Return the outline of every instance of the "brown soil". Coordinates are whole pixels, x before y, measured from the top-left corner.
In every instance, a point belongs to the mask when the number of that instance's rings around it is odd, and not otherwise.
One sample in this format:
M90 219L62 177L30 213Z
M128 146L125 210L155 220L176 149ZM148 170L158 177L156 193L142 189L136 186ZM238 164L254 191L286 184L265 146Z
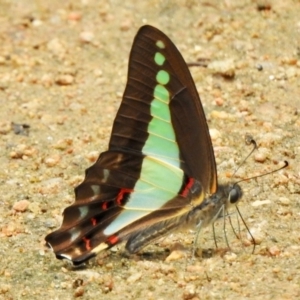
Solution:
M68 1L7 1L0 2L0 166L1 195L0 200L0 299L101 299L300 299L300 293L300 163L299 111L300 103L300 1L255 1L196 1L191 0L173 1L98 1L94 0ZM258 243L253 254L251 241L245 228L241 223L242 242L236 239L226 218L227 238L231 248L229 252L224 238L223 221L216 222L217 251L215 247L211 226L202 231L198 244L202 251L193 261L190 257L195 233L176 233L144 249L139 255L129 256L122 247L114 251L105 251L84 267L75 269L65 262L56 260L54 254L44 246L44 236L59 226L62 210L74 200L73 188L82 181L85 170L107 146L112 123L125 87L128 57L132 41L139 27L146 23L157 27L170 36L188 62L203 60L210 62L208 67L190 67L204 106L213 138L220 182L233 181L265 173L278 168L285 159L290 163L288 168L261 178L241 183L245 195L239 206L243 217ZM241 168L233 179L229 177L250 150L244 143L244 136L248 133L254 137L260 148ZM232 76L230 80L223 75L228 71ZM232 218L235 226L236 213L233 209Z

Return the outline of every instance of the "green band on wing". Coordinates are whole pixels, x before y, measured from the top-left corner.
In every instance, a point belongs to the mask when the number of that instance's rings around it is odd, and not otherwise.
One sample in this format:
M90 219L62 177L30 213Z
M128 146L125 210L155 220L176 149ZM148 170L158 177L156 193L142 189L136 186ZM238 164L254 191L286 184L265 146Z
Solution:
M154 211L158 210L172 199L177 196L180 188L182 186L184 174L180 166L180 153L171 119L171 114L169 104L171 100L167 85L170 81L170 74L162 68L156 73L157 84L154 88L153 93L153 99L150 105L150 113L152 118L148 125L148 137L143 147L142 152L145 156L142 163L140 178L135 184L134 191L130 196L123 210L120 214L104 231L104 235L112 235L133 222L145 216ZM165 57L160 52L154 53L154 63L161 67L165 61ZM161 49L165 48L165 44L160 40L156 42L156 46Z

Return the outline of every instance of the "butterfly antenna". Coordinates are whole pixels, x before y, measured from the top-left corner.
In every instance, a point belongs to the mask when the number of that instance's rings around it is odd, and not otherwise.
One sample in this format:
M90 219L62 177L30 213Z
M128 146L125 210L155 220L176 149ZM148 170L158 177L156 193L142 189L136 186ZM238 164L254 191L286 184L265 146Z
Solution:
M246 181L252 179L256 179L279 171L285 168L289 165L288 161L284 161L284 165L276 169L266 173L252 177L251 177L244 179L241 180L233 184L235 185L239 184L241 182ZM235 205L235 207L241 220L245 227L248 232L252 242L253 246L252 254L254 253L256 245L256 241L244 219L237 205ZM252 139L251 143L255 142L254 143L255 147L253 149L243 162L244 163L245 161L252 153L256 148L257 147L255 141ZM228 215L231 226L232 229L237 238L239 238L234 228L233 227L231 220L230 215ZM226 236L226 231L225 233L225 238ZM239 229L240 231L240 226Z
M249 145L253 144L253 148L250 152L244 159L238 167L233 174L233 176L235 175L240 168L258 147L256 142L251 135L246 135L245 140L246 144ZM226 243L229 249L230 249L228 241L226 232L225 217L229 217L229 219L230 225L237 239L240 239L240 224L238 220L238 224L239 236L233 226L232 221L230 215L226 210L226 215L223 214L224 223L223 227ZM284 161L284 165L276 169L266 173L252 177L246 178L234 183L234 185L236 185L240 183L240 182L247 181L251 179L256 179L279 171L285 168L289 165L288 161ZM253 246L252 254L254 253L256 245L256 243L255 239L245 221L237 205L235 205L235 207L241 220L250 236ZM216 241L215 239L215 243L216 245ZM214 226L213 229L214 231ZM215 237L215 232L214 235Z
M255 179L268 175L272 174L281 170L289 166L289 165L288 161L284 160L284 165L276 169L266 173L259 175L243 179L233 184L235 185L241 182L247 181L250 180Z
M234 176L240 168L252 154L256 149L258 149L257 143L256 142L251 135L247 134L245 137L245 141L246 145L253 145L253 147L249 154L247 155L239 165L235 171L234 172L232 176L233 178Z

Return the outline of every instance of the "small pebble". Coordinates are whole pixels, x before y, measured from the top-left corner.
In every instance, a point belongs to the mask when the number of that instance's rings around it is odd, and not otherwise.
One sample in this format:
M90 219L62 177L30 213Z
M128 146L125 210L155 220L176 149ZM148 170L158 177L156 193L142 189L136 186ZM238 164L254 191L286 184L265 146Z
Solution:
M292 56L293 57L283 57L281 58L281 62L282 64L291 65L296 65L298 61L298 59L297 58Z
M91 43L93 41L94 37L94 33L89 31L83 31L85 32L81 32L80 35L80 41L84 43Z
M73 84L75 80L73 76L68 74L64 74L66 75L60 75L55 79L55 83L59 85L65 86L67 85L71 85Z
M10 153L10 157L14 159L26 159L26 158L34 156L37 152L38 151L34 148L30 146L28 146L24 144L18 144Z
M128 277L126 281L128 282L126 283L132 284L139 280L142 276L142 273L138 272L139 273L135 273Z
M100 69L95 69L93 72L96 77L102 77L103 75L103 71Z
M42 75L40 79L40 83L46 87L48 87L52 86L54 82L53 77L51 74L47 73L46 73Z
M78 12L72 11L74 12L70 12L68 16L68 20L73 21L77 21L81 20L82 16L80 12Z
M218 106L223 106L224 102L224 99L220 97L219 97L215 99L215 104Z
M213 141L219 138L221 138L221 134L220 131L214 128L210 128L212 129L209 129L209 133L211 138Z
M269 200L259 200L251 202L251 206L256 207L268 204L269 204L273 203Z
M254 156L255 161L258 162L262 163L266 161L267 158L266 153L260 152L256 152Z
M81 286L77 288L76 289L74 293L74 297L77 298L75 297L80 297L84 295L84 288Z
M72 139L66 138L64 139L59 140L52 146L56 149L62 150L66 150L68 147L72 145L73 141Z
M43 223L43 224L46 228L50 228L50 229L58 227L57 226L57 222L53 219L46 219Z
M49 157L44 158L44 163L47 165L45 166L52 167L56 165L60 162L61 158L59 155L53 155L51 156L47 156Z
M55 38L51 40L50 40L47 45L47 49L53 53L55 55L60 56L65 54L66 50L62 43L61 43L59 39Z
M212 117L210 118L219 119L228 119L229 117L227 112L223 111L219 111L213 110L210 115Z
M236 260L237 256L235 253L231 252L232 253L228 253L224 255L224 259L229 262L232 262Z
M186 286L182 296L182 299L184 300L197 299L196 297L195 299L196 293L196 289L195 285L191 284L190 284Z
M0 57L0 65L5 65L7 60L6 59L5 57L1 56Z
M98 159L99 155L99 151L92 151L90 152L86 155L86 156L89 161L93 163L94 162Z
M256 4L257 8L258 11L271 10L272 7L270 2L267 0L258 0Z
M184 257L185 257L185 255L184 251L179 250L175 250L173 251L169 254L165 260L167 262L178 260Z
M233 60L229 59L221 61L214 61L208 64L208 69L209 69L214 73L222 76L228 78L234 78L235 74L235 66Z
M249 228L250 233L248 231L247 236L247 240L251 243L253 243L253 237L256 245L260 245L264 239L265 238L265 234L260 227L255 227L257 228ZM249 234L251 233L251 235Z
M77 102L72 102L69 107L72 111L86 112L87 111L86 107L82 104Z
M3 121L5 122L0 122L0 134L6 134L10 132L11 128L11 123L7 121Z
M121 31L128 31L132 26L132 22L129 20L125 20L127 21L122 22L120 26Z
M187 266L186 270L187 272L196 273L201 274L199 273L204 273L205 271L205 267L204 267L199 264L195 264Z
M27 211L26 210L28 207L30 203L28 200L22 200L17 202L13 205L13 209L16 211L21 212Z
M274 246L276 245L272 246L269 248L268 249L269 252L271 256L276 256L280 255L281 251L278 246Z
M10 291L12 287L10 286L12 285L6 284L1 284L0 289L0 294L4 295L5 294Z
M298 74L298 69L295 67L289 67L286 71L286 75L288 79L295 77L297 77L299 73Z
M285 197L279 197L278 201L281 205L285 206L289 206L290 204L290 199L289 199Z
M43 26L43 21L38 19L35 19L34 21L33 19L32 26L37 27L41 26L42 24Z
M259 64L257 64L256 67L258 71L262 71L263 69L263 65Z
M20 124L12 122L11 125L12 128L15 134L20 135L28 136L29 134L30 125L26 124Z

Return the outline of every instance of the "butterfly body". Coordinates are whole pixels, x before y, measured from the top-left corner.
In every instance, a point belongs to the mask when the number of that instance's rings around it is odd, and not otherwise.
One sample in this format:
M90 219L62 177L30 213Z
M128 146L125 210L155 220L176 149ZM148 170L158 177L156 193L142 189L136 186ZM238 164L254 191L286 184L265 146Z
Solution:
M202 228L207 226L214 222L218 218L222 217L224 212L227 211L228 207L236 203L242 196L242 192L239 185L229 186L231 185L220 185L218 191L204 200L201 196L198 198L202 200L202 203L196 206L193 206L193 201L190 202L189 210L185 213L173 218L159 222L150 227L146 227L131 235L126 244L126 249L131 253L136 253L148 244L165 235L175 230L188 230L186 229L194 230L197 228ZM198 187L194 187L195 196ZM234 192L234 197L230 196Z
M64 219L60 228L46 237L46 241L53 249L58 258L67 258L75 264L82 263L99 252L127 240L126 249L133 254L152 241L180 227L207 225L219 216L223 207L241 198L241 191L238 185L231 186L218 186L214 154L203 109L192 78L187 66L178 50L168 37L157 29L150 26L143 26L136 35L130 54L127 83L121 104L114 122L108 150L100 155L96 163L87 170L84 181L75 189L75 202L64 210Z

